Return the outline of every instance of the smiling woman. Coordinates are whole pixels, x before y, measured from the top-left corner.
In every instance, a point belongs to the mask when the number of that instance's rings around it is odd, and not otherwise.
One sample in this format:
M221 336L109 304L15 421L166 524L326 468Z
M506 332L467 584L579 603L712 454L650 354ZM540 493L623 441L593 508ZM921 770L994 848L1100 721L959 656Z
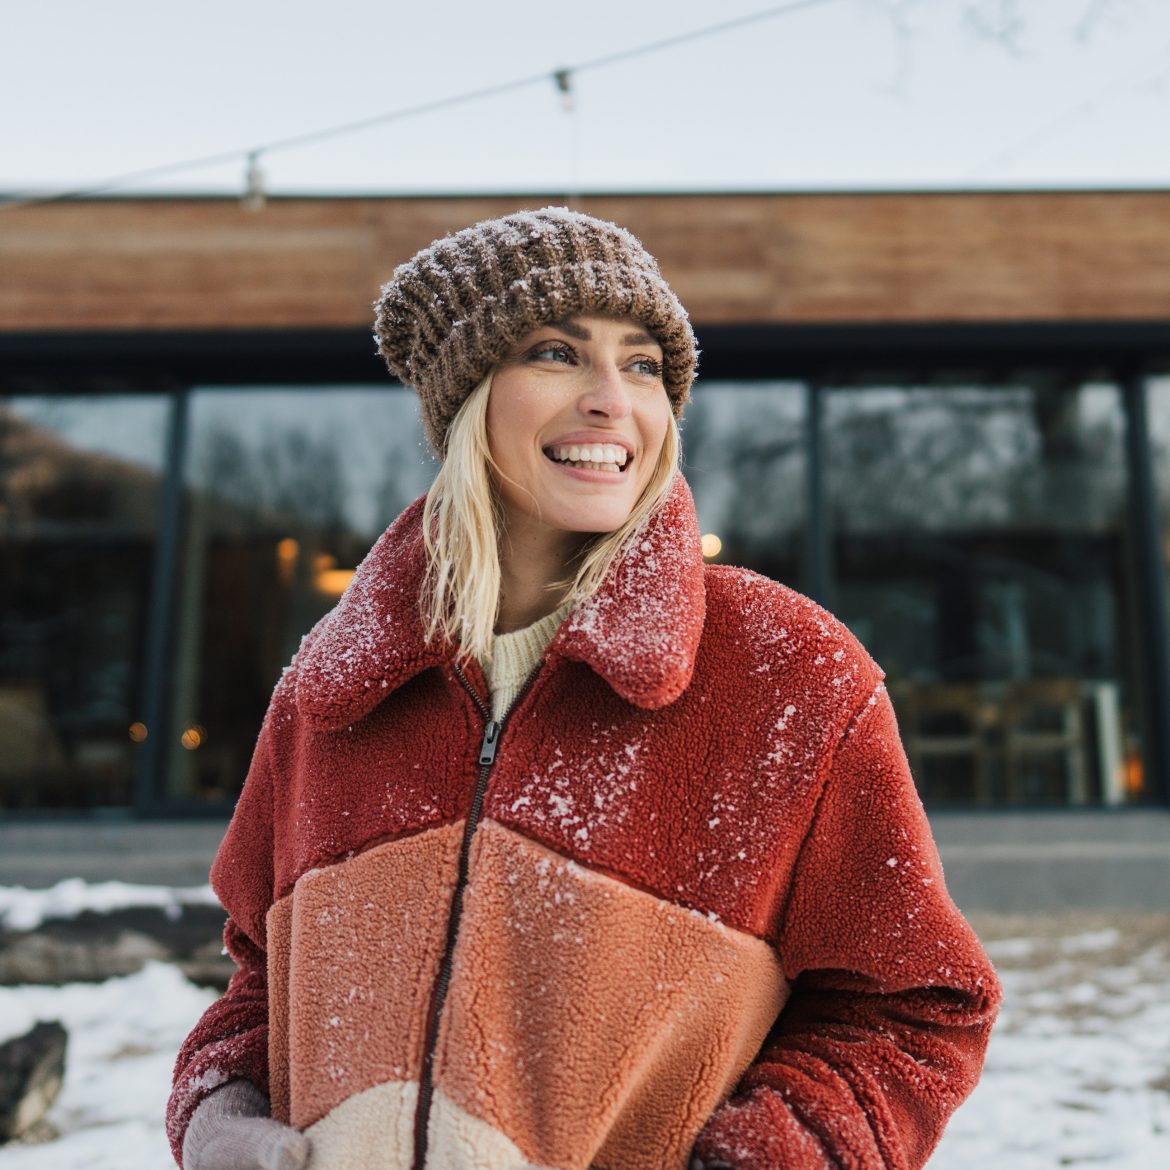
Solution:
M174 1151L187 1170L391 1168L395 1170L714 1170L920 1168L978 1075L1000 992L987 958L947 894L879 669L841 622L795 591L744 570L704 564L693 500L679 469L678 421L695 375L696 345L686 313L641 244L618 226L560 208L487 221L440 240L397 269L377 303L376 337L392 372L417 388L429 437L444 461L433 485L377 541L335 609L312 629L274 692L243 792L212 871L238 973L181 1049L167 1118Z
M531 333L501 363L493 377L487 417L489 445L506 510L505 524L511 533L524 515L553 531L585 533L613 531L623 523L651 478L672 414L661 378L661 349L647 333L630 331L631 322L601 318L577 318ZM557 335L576 337L576 348Z
M666 489L677 458L677 442L671 405L662 382L661 347L633 321L579 316L527 334L501 362L490 379L486 416L488 445L507 544L503 565L510 571L502 583L497 628L506 631L530 624L562 600L548 589L580 555L593 534L618 532L650 494L657 500Z

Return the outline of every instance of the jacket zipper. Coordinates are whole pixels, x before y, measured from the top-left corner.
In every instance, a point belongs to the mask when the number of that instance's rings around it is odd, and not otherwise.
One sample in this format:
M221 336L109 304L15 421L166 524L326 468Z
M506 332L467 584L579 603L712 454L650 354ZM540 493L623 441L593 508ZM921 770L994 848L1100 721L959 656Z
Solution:
M428 1032L423 1057L415 1122L415 1143L413 1170L424 1170L428 1138L428 1128L433 1092L433 1062L441 1016L450 984L454 952L462 911L472 839L481 818L488 778L495 760L499 739L510 715L530 687L542 664L538 662L499 721L493 720L490 711L457 664L452 668L486 722L478 760L480 769L461 845L457 882L452 899L445 950L432 995Z

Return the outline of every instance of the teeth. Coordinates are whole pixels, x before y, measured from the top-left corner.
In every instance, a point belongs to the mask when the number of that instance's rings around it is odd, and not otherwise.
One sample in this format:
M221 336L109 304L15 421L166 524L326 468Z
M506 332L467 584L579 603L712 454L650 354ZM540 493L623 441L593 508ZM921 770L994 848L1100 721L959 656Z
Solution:
M611 470L620 470L628 460L628 453L624 447L614 444L600 444L584 445L573 444L550 448L554 460Z

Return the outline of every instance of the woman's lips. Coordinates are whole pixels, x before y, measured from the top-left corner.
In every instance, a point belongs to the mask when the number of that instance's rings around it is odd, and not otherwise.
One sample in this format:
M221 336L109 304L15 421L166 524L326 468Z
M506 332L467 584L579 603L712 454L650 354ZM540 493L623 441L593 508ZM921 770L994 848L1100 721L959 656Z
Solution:
M550 461L563 468L581 471L599 471L611 474L622 474L632 463L632 455L624 445L608 443L557 443L544 448L543 453Z

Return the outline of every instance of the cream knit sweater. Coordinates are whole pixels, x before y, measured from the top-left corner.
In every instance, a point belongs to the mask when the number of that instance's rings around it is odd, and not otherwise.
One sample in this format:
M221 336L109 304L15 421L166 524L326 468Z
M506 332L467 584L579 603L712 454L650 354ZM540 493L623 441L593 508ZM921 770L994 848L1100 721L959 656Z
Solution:
M493 719L499 720L509 707L572 607L571 600L534 623L513 632L495 635L490 653L487 657L479 660L490 690Z

